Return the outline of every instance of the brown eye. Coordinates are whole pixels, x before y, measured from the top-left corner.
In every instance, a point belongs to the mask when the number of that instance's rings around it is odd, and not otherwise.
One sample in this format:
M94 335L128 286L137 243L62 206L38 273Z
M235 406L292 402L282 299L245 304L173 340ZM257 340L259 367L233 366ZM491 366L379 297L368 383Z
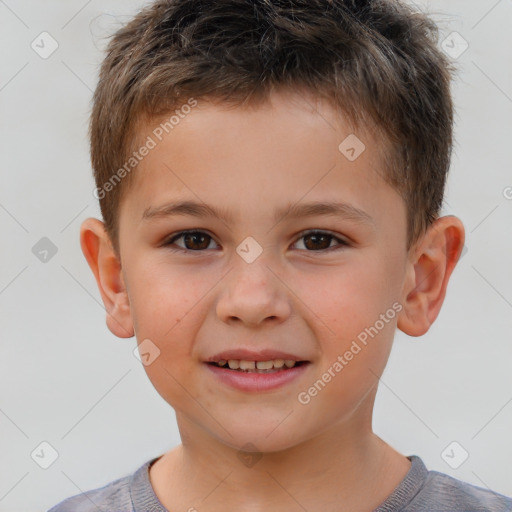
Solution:
M188 231L179 233L167 241L165 245L175 245L174 243L176 240L183 239L184 246L177 245L178 248L182 250L196 251L200 251L208 248L212 239L210 235L201 231Z
M321 251L331 249L335 249L340 248L335 246L331 248L331 242L334 240L338 242L337 246L347 246L348 244L343 240L333 235L326 232L318 231L310 231L302 234L299 240L302 239L304 240L304 247L309 251Z

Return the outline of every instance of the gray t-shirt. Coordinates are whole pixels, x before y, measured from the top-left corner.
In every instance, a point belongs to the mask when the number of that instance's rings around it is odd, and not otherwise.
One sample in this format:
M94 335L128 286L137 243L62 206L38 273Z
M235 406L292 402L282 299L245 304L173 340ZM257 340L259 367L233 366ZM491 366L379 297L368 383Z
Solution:
M512 512L512 499L487 489L481 488L459 480L445 474L427 469L420 457L414 455L406 457L411 461L411 466L405 477L392 493L374 512ZM154 492L149 479L149 467L160 457L157 457L146 462L132 474L118 479L105 486L70 497L53 507L47 512L170 512L160 502Z

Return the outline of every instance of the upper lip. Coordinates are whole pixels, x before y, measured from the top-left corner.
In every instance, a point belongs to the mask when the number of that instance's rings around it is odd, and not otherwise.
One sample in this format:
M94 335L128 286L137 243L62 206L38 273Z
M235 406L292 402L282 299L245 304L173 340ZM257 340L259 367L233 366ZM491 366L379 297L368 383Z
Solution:
M206 360L206 362L217 362L220 360L236 360L259 361L268 361L278 359L300 361L306 361L305 359L293 354L272 349L266 349L258 351L254 351L245 349L235 349L231 350L227 350L220 352Z

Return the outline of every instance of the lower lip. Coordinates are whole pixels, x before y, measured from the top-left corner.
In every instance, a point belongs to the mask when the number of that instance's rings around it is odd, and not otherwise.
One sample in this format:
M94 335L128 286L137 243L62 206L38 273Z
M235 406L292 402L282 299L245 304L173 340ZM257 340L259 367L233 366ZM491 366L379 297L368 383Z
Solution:
M307 369L309 362L287 369L285 369L270 373L244 372L222 368L216 365L205 363L207 367L225 383L239 390L249 392L259 392L277 389L300 377Z

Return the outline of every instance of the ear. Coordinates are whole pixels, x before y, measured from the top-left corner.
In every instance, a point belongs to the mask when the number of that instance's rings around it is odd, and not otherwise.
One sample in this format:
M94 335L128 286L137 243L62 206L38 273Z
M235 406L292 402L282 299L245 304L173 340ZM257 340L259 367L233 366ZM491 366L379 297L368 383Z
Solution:
M121 269L121 263L113 248L109 237L105 229L104 223L94 218L89 218L82 222L80 233L80 240L82 251L95 277L107 314L106 320L108 328L112 333L121 338L134 337L134 330L128 296Z
M461 221L455 216L445 216L435 220L423 236L411 250L409 256L407 273L402 296L403 309L400 313L397 323L398 328L410 336L420 336L426 333L438 315L444 300L449 279L460 257L464 246L465 234L464 227Z

